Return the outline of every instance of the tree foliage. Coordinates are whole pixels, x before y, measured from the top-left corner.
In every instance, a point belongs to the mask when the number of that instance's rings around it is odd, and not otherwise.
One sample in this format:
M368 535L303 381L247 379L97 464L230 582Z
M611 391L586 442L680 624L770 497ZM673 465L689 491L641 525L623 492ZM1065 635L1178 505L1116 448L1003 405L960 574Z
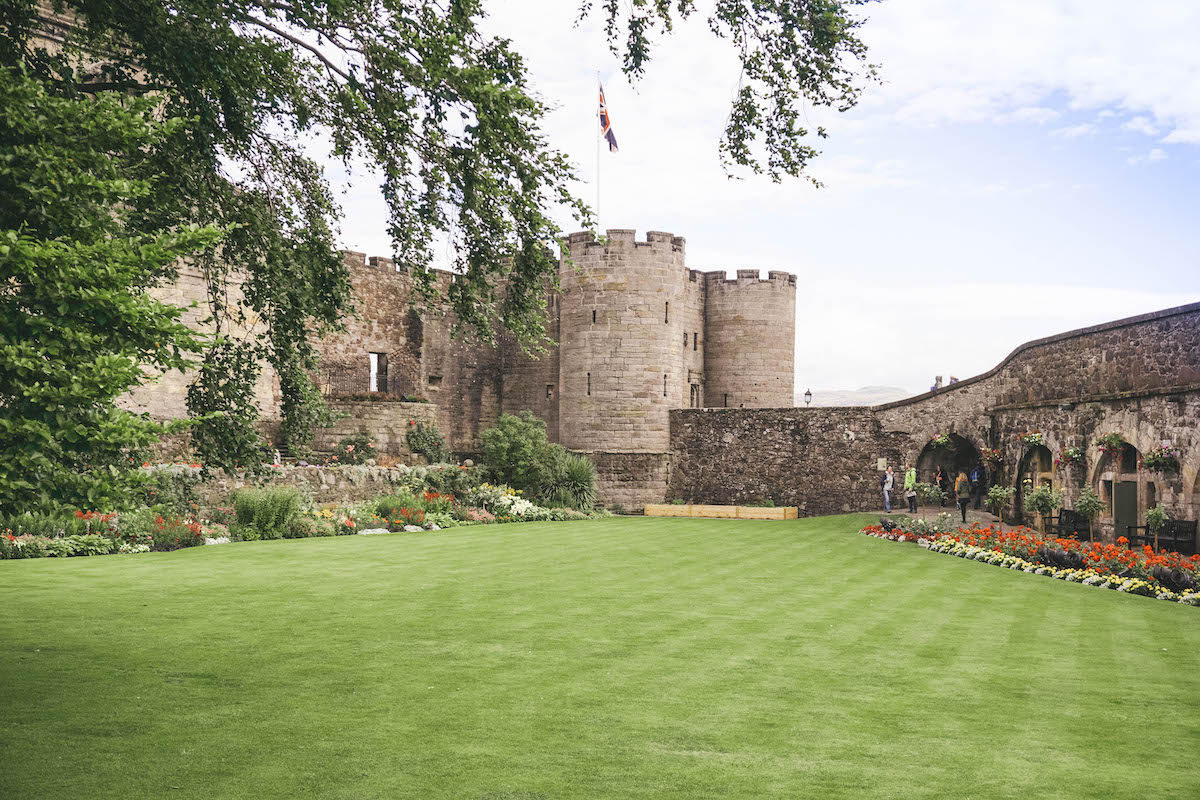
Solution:
M818 153L808 135L825 138L828 131L821 125L810 131L804 116L805 103L845 111L856 105L865 83L878 80L878 66L867 62L867 49L857 33L866 18L854 14L855 9L876 0L717 0L706 21L713 35L732 44L740 60L742 70L718 151L727 172L739 166L778 182L785 176L802 177L819 186L820 182L804 171ZM624 72L632 78L641 78L651 57L656 33L671 33L677 20L685 20L697 12L695 0L600 0L601 9L611 50L621 60ZM595 0L582 0L581 19L591 14Z
M188 356L201 350L202 341L179 319L182 310L153 300L145 291L161 283L179 257L212 247L221 234L217 227L186 226L174 230L150 229L131 222L137 202L152 193L160 177L147 153L179 131L182 120L155 121L153 101L104 92L92 99L54 97L17 67L0 70L0 205L0 511L66 508L87 509L120 507L139 481L140 452L167 428L114 406L116 398L150 379L143 366L156 370L185 369Z
M224 408L245 386L243 367L264 357L275 369L282 389L285 444L299 450L327 413L308 376L317 364L313 341L338 324L350 305L348 274L334 246L339 212L320 164L313 156L369 165L381 178L397 262L409 270L426 302L446 301L460 325L491 341L501 325L529 347L544 341L545 285L557 285L556 250L562 233L551 211L590 225L590 210L571 192L575 175L566 157L549 146L540 127L548 110L528 85L526 65L509 41L482 33L483 0L51 0L75 22L60 29L61 47L32 35L39 26L37 0L6 0L0 11L0 58L22 64L61 97L90 96L101 89L156 96L162 116L190 120L147 147L146 158L166 177L134 202L130 217L150 231L212 224L231 231L221 248L196 261L207 277L216 335L229 346L210 350L188 405L197 414ZM719 0L708 21L713 33L736 49L744 70L720 148L723 161L772 176L801 175L815 153L802 120L804 103L847 109L857 101L861 76L873 77L852 11L867 0ZM598 11L625 72L634 80L643 74L658 34L695 13L693 0L605 0ZM248 435L231 427L252 415L243 413L209 424L205 458L226 465ZM442 291L429 270L438 235L449 237L459 278ZM581 16L593 13L590 0L584 0Z

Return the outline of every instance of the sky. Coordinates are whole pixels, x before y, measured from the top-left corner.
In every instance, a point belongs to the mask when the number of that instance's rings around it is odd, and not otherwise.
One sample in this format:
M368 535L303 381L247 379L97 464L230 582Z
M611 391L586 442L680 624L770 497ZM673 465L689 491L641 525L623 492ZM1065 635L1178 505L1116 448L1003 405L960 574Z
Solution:
M599 227L668 231L686 238L691 269L784 269L797 275L796 390L851 389L872 384L925 392L936 375L966 377L991 369L1022 342L1063 331L1200 300L1200 49L1200 3L1180 0L1013 0L979 4L950 0L894 0L865 7L867 22L860 30L884 84L868 86L858 106L845 114L807 107L806 119L829 129L809 170L825 187L792 178L779 185L762 176L730 180L720 165L717 146L738 77L738 62L728 45L709 34L702 11L658 44L644 78L630 84L593 19L576 26L577 4L568 0L492 0L483 28L511 39L527 60L533 91L554 108L543 126L551 145L571 157L582 179L576 193L595 204L599 166ZM343 245L373 255L391 254L377 182L363 169L348 176L331 167L330 177L344 191ZM599 71L621 151L597 155L595 85ZM561 214L559 224L573 231L571 217Z

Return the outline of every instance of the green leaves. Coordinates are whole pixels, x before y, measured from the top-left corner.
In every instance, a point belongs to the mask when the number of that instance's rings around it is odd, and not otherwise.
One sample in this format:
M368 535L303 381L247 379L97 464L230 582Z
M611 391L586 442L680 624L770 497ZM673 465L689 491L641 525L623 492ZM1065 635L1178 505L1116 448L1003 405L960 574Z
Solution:
M714 35L731 43L739 56L743 68L718 151L728 172L739 166L778 182L785 176L805 178L816 185L820 183L803 171L818 153L808 136L826 137L823 127L811 132L803 116L805 105L832 107L842 112L856 105L865 83L878 81L878 66L868 63L866 47L856 33L865 20L851 12L873 0L718 0L706 21ZM686 19L695 11L693 0L632 0L626 4L608 0L601 4L610 50L622 60L623 71L632 78L641 78L651 55L657 29L669 34L675 18ZM590 15L593 0L582 0L580 18Z
M179 321L181 310L153 300L144 291L160 283L183 255L214 246L222 232L211 225L172 232L131 226L131 205L151 191L157 176L143 173L145 150L159 143L171 128L146 114L152 102L104 94L95 99L58 97L18 69L0 69L0 302L0 485L0 511L40 509L119 508L141 481L139 453L166 431L165 426L115 407L116 398L151 379L151 372L185 368L187 356L200 351L203 339Z

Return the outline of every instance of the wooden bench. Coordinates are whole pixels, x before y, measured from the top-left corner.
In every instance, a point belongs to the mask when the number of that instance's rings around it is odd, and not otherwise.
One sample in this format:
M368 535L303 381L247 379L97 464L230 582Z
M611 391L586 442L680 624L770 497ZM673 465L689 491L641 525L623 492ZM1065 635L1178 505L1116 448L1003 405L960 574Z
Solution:
M1077 512L1069 509L1062 509L1058 515L1048 518L1047 533L1056 537L1072 538L1077 539L1086 538L1090 539L1091 533L1088 519Z
M1185 555L1195 554L1197 550L1196 538L1198 525L1196 520L1168 520L1157 534L1157 549L1162 550L1173 550ZM1156 537L1147 524L1139 526L1127 526L1127 535L1131 548L1140 542L1154 546Z

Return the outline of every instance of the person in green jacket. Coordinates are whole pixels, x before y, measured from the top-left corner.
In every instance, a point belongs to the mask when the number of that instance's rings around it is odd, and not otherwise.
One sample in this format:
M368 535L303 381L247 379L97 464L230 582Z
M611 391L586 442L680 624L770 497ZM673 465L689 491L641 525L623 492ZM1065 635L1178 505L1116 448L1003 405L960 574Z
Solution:
M917 497L915 489L917 482L917 473L912 464L906 464L905 472L903 482L904 495L908 503L909 507L910 513L917 514Z

